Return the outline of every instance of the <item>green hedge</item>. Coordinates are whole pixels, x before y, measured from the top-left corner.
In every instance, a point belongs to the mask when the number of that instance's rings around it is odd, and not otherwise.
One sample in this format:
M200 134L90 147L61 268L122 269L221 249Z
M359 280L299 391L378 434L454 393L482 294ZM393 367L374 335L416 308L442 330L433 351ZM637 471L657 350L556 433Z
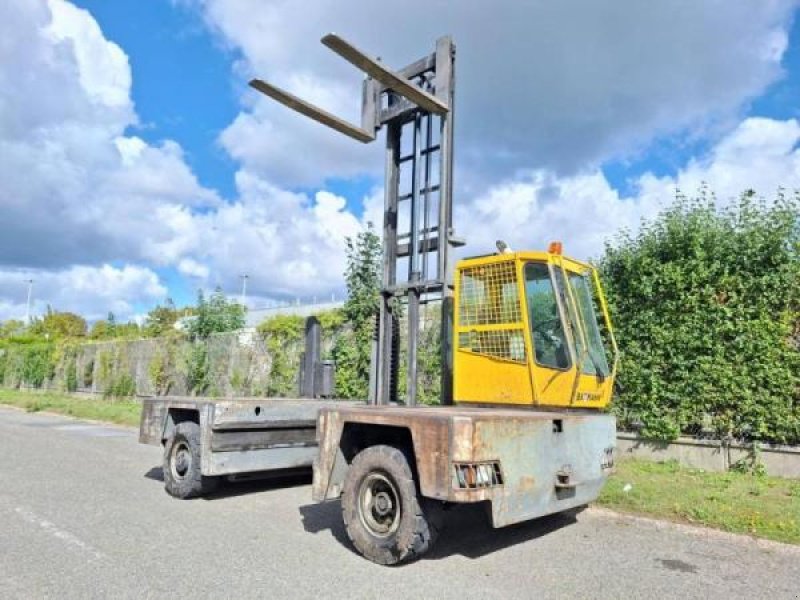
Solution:
M671 440L681 433L786 443L800 443L800 355L796 340L800 286L800 202L782 195L768 204L748 192L732 207L718 208L712 195L704 191L697 199L678 198L674 205L634 235L624 234L608 245L600 264L622 353L614 408L623 426L642 425L645 437Z
M18 387L23 386L41 388L54 377L58 358L55 343L32 343L6 344L0 348L0 384L10 387Z

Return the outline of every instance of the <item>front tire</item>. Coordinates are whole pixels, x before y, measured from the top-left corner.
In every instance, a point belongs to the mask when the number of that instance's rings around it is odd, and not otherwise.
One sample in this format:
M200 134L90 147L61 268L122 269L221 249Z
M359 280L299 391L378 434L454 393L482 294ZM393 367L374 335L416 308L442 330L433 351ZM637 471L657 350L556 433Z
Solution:
M356 549L366 558L379 564L390 565L417 558L429 550L435 542L440 527L438 506L434 502L422 498L418 493L412 472L405 454L399 449L382 444L364 449L354 458L345 478L342 496L343 519L349 537Z
M202 476L201 467L201 443L200 428L198 424L191 421L182 421L176 426L172 436L168 439L164 447L163 470L164 483L166 492L175 498L186 499L203 495L211 492L218 486L219 478Z

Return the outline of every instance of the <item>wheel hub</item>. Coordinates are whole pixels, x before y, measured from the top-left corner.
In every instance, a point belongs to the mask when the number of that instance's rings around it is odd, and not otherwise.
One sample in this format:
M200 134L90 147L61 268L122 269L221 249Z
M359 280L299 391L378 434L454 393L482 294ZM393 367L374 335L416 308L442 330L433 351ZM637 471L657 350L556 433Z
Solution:
M386 492L379 492L375 498L374 505L375 510L379 515L384 516L388 514L392 510L393 506L392 500Z
M373 472L366 476L360 487L358 507L360 520L370 533L378 537L387 537L396 531L399 526L401 513L398 492L393 482L385 474Z
M191 451L184 442L180 442L174 447L173 451L172 468L173 476L179 479L185 478L191 467L192 461Z

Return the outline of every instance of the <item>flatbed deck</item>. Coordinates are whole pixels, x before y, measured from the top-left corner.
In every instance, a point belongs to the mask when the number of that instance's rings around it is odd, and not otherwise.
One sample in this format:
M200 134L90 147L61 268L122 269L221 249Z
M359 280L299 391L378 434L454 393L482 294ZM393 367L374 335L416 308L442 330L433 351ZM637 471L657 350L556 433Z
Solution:
M203 476L218 476L311 466L316 455L316 425L319 412L322 407L349 406L357 403L353 401L321 400L294 398L221 398L215 399L178 396L144 398L140 426L140 444L164 445L179 420L194 420L201 428L201 465Z

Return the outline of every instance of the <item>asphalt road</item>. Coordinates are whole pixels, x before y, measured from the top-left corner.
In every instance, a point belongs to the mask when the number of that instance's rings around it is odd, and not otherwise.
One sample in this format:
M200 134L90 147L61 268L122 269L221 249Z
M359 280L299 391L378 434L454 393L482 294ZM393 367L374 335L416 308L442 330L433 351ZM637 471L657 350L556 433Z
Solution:
M704 530L626 517L589 508L575 517L555 516L501 530L491 530L482 512L463 507L448 513L446 532L436 548L421 561L396 568L379 567L357 556L346 541L337 503L311 504L308 477L227 485L214 499L177 501L165 495L160 478L160 448L137 445L134 430L77 421L52 415L34 415L0 407L0 598L145 598L149 597L387 598L784 598L800 598L800 549Z

